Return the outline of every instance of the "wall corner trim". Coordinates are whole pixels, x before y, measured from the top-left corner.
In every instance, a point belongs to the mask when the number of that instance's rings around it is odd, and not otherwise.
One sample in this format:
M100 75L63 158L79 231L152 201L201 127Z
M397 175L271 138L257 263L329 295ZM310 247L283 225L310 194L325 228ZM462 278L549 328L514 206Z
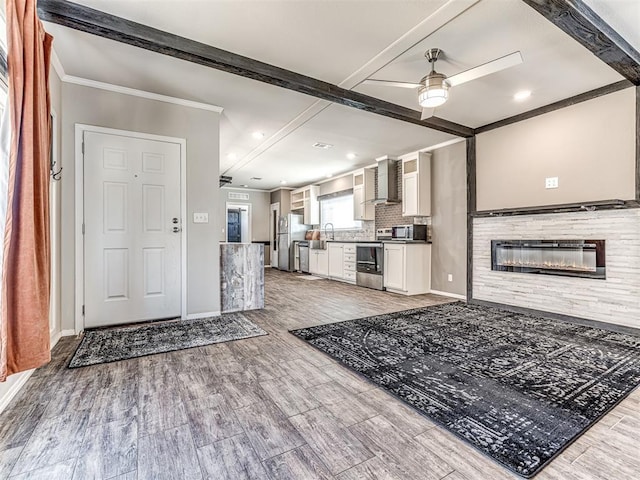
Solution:
M61 80L63 80L66 75L65 71L54 48L52 48L51 51L51 65Z
M69 75L65 75L61 77L63 82L109 91L113 92L172 104L219 113L223 113L223 107L215 105L174 97L164 95L117 85L93 80Z

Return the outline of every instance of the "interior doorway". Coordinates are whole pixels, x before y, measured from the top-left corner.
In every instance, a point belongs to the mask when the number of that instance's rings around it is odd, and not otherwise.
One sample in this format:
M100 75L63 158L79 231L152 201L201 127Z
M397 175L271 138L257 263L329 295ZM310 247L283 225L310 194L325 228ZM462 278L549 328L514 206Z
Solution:
M226 203L227 242L232 243L251 243L251 204L238 204Z

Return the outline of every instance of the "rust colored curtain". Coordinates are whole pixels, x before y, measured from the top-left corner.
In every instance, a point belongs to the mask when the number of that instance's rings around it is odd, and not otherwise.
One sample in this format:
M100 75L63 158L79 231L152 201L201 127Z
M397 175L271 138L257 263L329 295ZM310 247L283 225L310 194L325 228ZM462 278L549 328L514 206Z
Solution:
M11 138L9 156L7 211L3 245L4 252L0 326L0 381L4 381L8 375L40 366L50 360L49 311L50 267L49 208L50 107L48 77L52 37L46 33L37 15L36 0L6 0L7 53L9 84L7 107L10 111Z

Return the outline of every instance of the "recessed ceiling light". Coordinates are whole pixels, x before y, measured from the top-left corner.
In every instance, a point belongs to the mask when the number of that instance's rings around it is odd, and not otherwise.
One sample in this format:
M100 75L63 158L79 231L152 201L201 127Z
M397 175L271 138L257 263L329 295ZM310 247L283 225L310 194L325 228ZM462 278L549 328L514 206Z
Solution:
M236 160L237 158L237 154L235 153L229 153L227 156L228 159L231 160Z
M252 177L249 179L258 181L262 180L262 177Z
M285 180L281 180L280 183L281 184L283 185L287 183L287 181Z
M245 188L248 188L248 185L244 184L246 185L241 185Z
M354 153L349 153L345 156L349 159L352 160L356 158L358 156Z
M333 145L320 142L317 142L312 145L312 146L318 148L324 149L328 149L333 147Z
M515 101L522 101L530 97L532 92L528 90L525 90L517 92L513 97Z
M265 135L263 132L255 131L252 135L254 139L262 139L266 136Z
M334 175L331 173L327 173L326 176L326 178L330 178Z

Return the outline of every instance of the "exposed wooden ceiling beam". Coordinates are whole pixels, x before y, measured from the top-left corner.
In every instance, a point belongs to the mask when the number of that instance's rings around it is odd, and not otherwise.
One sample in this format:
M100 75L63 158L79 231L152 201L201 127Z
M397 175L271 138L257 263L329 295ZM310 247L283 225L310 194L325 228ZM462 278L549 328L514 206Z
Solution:
M163 54L302 93L325 100L462 137L474 136L473 128L435 117L421 121L421 112L353 91L310 77L179 36L81 5L63 0L38 0L38 13L42 20Z
M522 0L593 53L612 68L636 85L640 85L640 54L610 26L581 0Z

